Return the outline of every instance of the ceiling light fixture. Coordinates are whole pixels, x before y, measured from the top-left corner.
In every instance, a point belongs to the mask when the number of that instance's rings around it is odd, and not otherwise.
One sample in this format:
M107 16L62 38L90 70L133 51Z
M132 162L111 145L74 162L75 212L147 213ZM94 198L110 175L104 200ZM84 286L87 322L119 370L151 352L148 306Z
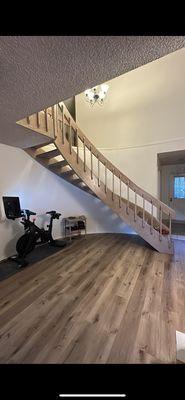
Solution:
M103 105L104 101L106 97L107 92L109 88L110 87L106 84L101 84L103 85L92 87L94 88L85 90L85 95L87 103L88 101L92 106L96 103L100 104L98 105Z

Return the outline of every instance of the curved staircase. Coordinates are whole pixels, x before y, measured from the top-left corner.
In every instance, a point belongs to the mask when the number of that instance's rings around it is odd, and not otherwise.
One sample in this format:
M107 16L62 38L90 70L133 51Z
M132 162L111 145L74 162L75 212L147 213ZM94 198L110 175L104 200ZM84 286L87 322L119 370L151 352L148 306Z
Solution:
M26 152L44 166L72 184L100 199L116 213L126 223L131 226L143 239L160 252L173 254L173 243L171 237L171 221L175 214L174 210L138 186L125 175L102 154L89 140L77 125L63 103L60 103L25 118L17 122L19 125L37 132L47 137L47 142L44 144L25 149Z

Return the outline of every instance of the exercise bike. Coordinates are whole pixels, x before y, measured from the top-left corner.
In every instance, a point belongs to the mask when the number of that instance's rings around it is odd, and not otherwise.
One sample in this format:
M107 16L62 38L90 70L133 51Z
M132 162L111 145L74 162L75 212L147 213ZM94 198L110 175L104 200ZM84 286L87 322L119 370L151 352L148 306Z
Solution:
M16 261L19 267L24 267L29 263L25 258L27 254L34 250L37 245L41 245L47 243L52 246L60 247L64 247L68 244L66 240L54 240L52 236L53 220L60 218L61 214L54 211L48 211L46 214L50 215L50 222L47 226L48 229L40 228L35 224L35 218L32 222L30 219L30 216L34 216L37 214L27 209L20 210L19 198L7 197L3 197L4 206L6 215L8 219L14 219L22 217L21 224L23 224L25 232L18 240L16 246L17 255L9 258L14 261Z

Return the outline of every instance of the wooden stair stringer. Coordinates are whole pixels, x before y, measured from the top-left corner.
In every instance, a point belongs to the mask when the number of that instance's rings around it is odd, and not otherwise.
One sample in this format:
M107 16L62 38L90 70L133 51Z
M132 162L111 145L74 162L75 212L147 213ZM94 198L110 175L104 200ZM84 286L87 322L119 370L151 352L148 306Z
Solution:
M97 197L95 193L91 191L87 185L84 186L83 183L81 186L80 182L77 181L77 179L72 180L69 176L62 175L58 168L58 170L57 171L57 167L53 169L51 167L49 163L48 165L47 158L36 156L36 153L37 147L31 147L23 150L36 161L51 172L63 179L67 182L71 184L81 190L94 197ZM43 145L41 145L37 148L44 147L44 145ZM67 161L65 159L66 165L68 165ZM72 172L77 175L75 171ZM55 142L51 142L49 143L53 143ZM59 163L57 164L60 164L60 160Z
M120 208L120 197L116 194L114 194L114 199L112 199L112 191L107 188L105 193L105 186L100 180L100 184L98 187L98 179L94 174L91 180L91 173L90 169L86 165L86 169L84 172L84 165L80 157L77 164L77 156L76 152L72 149L70 155L69 150L69 143L62 144L61 138L58 135L55 140L55 144L58 149L63 157L68 163L74 171L81 179L93 192L95 191L96 195L100 200L114 211L126 224L130 226L147 242L153 247L160 252L168 253L173 255L173 244L169 245L168 237L163 236L162 240L159 240L159 236L157 231L153 229L151 234L151 227L146 221L144 228L142 219L138 215L135 222L134 217L134 212L130 207L129 214L127 214L125 200L126 199L122 198L122 205Z

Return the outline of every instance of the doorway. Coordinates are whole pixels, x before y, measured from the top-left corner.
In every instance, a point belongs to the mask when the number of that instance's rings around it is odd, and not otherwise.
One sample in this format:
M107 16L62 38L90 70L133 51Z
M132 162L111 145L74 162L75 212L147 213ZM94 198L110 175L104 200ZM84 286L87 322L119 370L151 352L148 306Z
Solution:
M181 235L185 235L185 152L184 150L178 151L163 153L158 154L158 165L160 173L160 199L169 206L175 210L176 214L175 218L172 222L172 233Z
M183 173L180 172L181 168L176 166L176 173L170 175L170 192L169 194L170 206L175 210L176 214L176 220L184 220L185 218L185 173L181 174Z

